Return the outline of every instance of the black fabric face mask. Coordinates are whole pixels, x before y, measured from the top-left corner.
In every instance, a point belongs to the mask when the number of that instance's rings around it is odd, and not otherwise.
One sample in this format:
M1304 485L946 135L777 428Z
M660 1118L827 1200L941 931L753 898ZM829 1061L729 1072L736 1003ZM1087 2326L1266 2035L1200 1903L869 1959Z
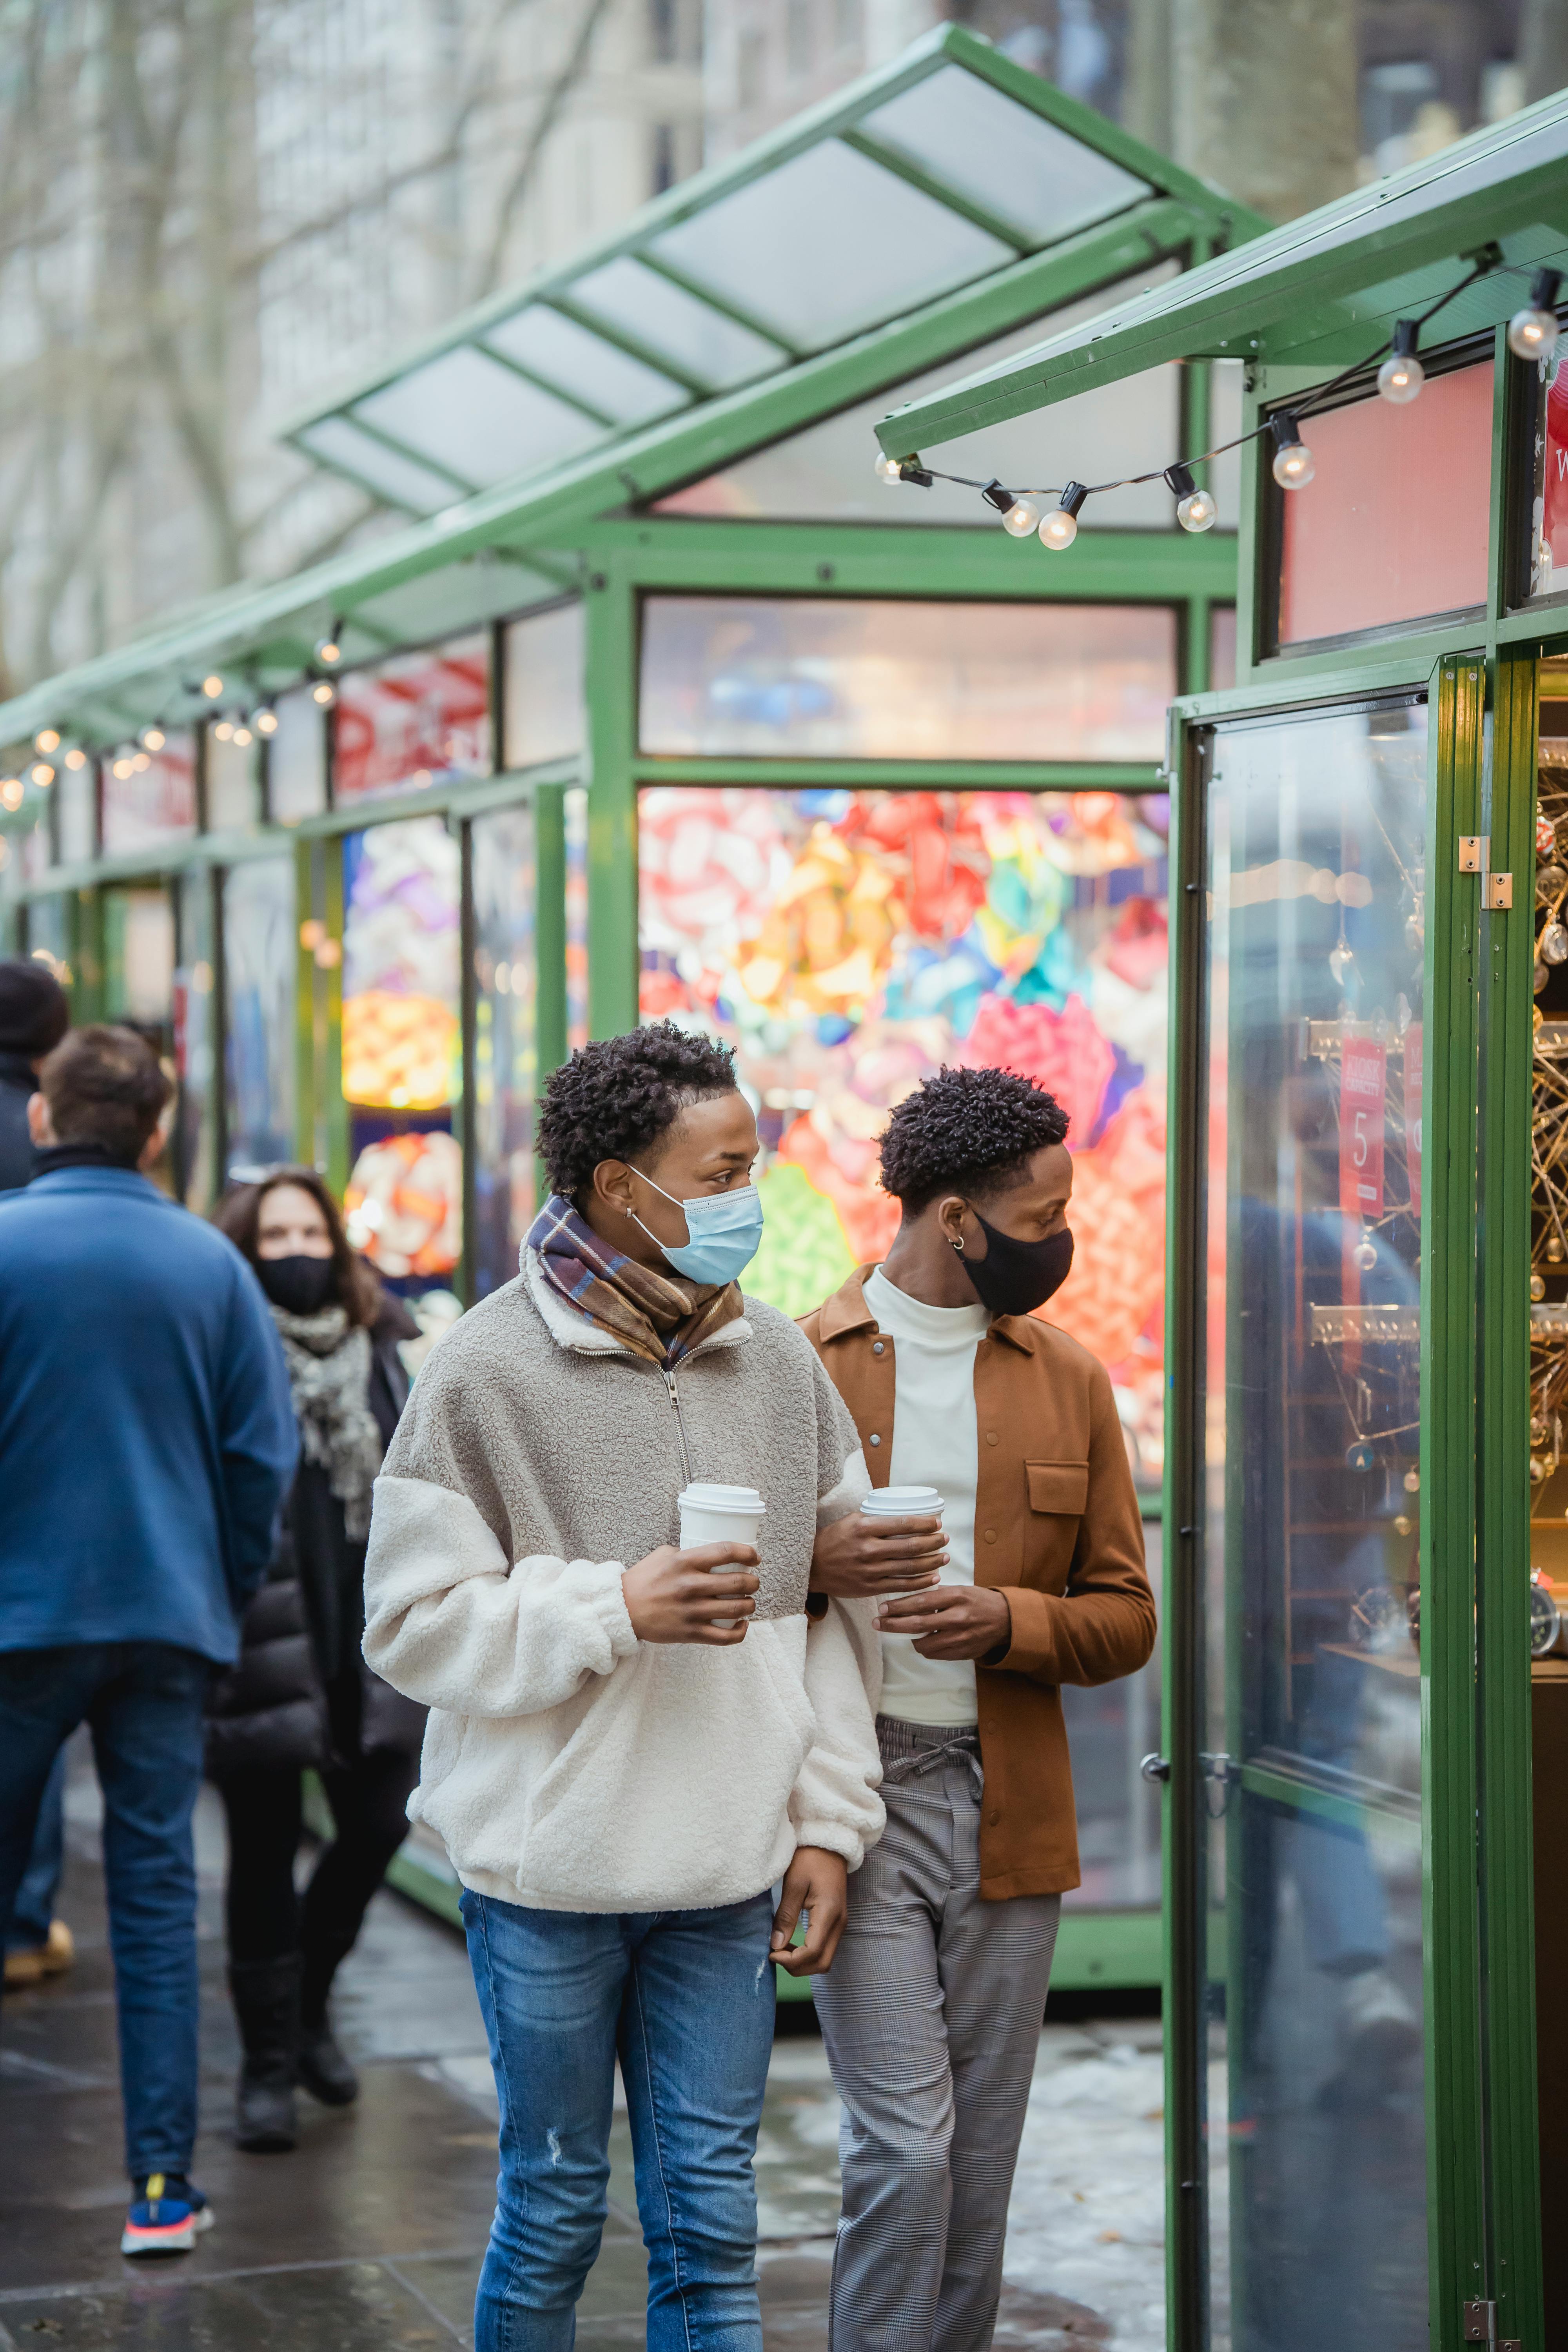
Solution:
M305 1317L319 1311L336 1293L336 1268L334 1259L295 1255L257 1261L256 1270L268 1298L286 1313Z
M996 1315L1026 1315L1046 1302L1066 1281L1073 1261L1073 1234L1066 1228L1037 1242L1025 1243L1002 1233L975 1211L976 1219L987 1240L987 1255L984 1260L973 1260L960 1252L961 1262L981 1303Z

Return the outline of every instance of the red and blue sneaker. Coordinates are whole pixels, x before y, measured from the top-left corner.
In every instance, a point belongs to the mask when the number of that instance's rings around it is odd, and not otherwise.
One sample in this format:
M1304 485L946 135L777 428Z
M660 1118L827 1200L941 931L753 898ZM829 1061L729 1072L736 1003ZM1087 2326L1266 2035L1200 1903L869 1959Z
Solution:
M130 2256L171 2255L192 2251L197 2235L213 2225L214 2214L204 2193L181 2174L154 2173L135 2181L135 2194L129 2208L121 2242L121 2253Z

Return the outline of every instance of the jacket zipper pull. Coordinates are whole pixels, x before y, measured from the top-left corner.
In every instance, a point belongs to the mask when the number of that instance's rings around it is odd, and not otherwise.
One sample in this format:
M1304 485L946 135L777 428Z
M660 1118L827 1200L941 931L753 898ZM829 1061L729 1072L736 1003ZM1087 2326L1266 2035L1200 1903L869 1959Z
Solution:
M684 1423L674 1373L667 1370L662 1373L667 1384L675 1417L676 1429L680 1450L686 1485L690 1486L693 1482Z

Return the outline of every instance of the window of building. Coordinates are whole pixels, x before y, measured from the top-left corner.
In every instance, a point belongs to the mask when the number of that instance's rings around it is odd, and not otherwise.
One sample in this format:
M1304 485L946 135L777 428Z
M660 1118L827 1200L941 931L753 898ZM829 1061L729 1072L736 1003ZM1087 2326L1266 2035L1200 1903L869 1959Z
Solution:
M292 1160L295 1154L296 955L294 862L291 855L255 859L236 866L223 877L222 913L226 1032L225 1045L226 1181L244 1181L262 1169Z
M742 33L738 46L738 99L742 110L753 110L762 104L765 87L766 63L766 37L760 29Z
M812 59L812 19L810 0L786 0L785 17L785 66L792 78L801 78L809 72Z
M214 831L243 830L255 825L259 811L260 741L247 726L237 730L235 721L227 719L206 725L204 745L205 823ZM243 732L246 741L237 740L237 734Z
M518 807L475 819L470 829L475 1010L474 1066L474 1218L472 1255L474 1297L482 1297L514 1277L521 1244L535 1212L534 1101L537 1089L534 981L536 881L532 810Z
M1158 761L1163 747L1166 707L1175 689L1175 615L1164 606L653 596L644 605L639 737L645 752L691 757L775 756L918 760Z
M89 760L79 767L62 766L57 781L55 809L58 835L58 856L62 864L87 862L94 856L99 783L97 766Z
M1430 374L1418 400L1398 408L1373 395L1302 420L1300 434L1316 459L1316 479L1289 494L1269 485L1280 530L1277 642L1279 647L1355 634L1482 606L1487 597L1493 372L1489 356L1486 362Z
M675 63L679 56L679 0L648 0L648 49L651 61L657 63Z
M325 811L327 797L327 717L308 688L278 698L274 707L278 725L266 744L266 793L268 816L273 823L289 825Z
M332 725L332 796L339 804L384 793L488 773L490 768L489 652L488 636L479 634L349 675L342 681Z
M664 121L651 126L650 191L655 195L660 194L674 184L679 175L676 160L676 132L673 125Z
M195 738L189 730L168 733L160 750L127 749L101 762L101 845L104 856L115 856L193 835L196 826Z
M582 604L574 603L510 623L503 635L504 765L510 769L527 767L576 754L584 746L584 619Z

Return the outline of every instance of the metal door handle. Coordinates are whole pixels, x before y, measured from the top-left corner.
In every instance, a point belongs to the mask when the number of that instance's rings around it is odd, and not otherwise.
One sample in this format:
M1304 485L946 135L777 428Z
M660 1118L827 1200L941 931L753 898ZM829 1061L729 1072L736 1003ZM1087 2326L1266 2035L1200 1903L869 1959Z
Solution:
M1171 1774L1171 1766L1168 1759L1157 1753L1149 1753L1142 1758L1139 1768L1142 1778L1151 1782L1168 1783Z

